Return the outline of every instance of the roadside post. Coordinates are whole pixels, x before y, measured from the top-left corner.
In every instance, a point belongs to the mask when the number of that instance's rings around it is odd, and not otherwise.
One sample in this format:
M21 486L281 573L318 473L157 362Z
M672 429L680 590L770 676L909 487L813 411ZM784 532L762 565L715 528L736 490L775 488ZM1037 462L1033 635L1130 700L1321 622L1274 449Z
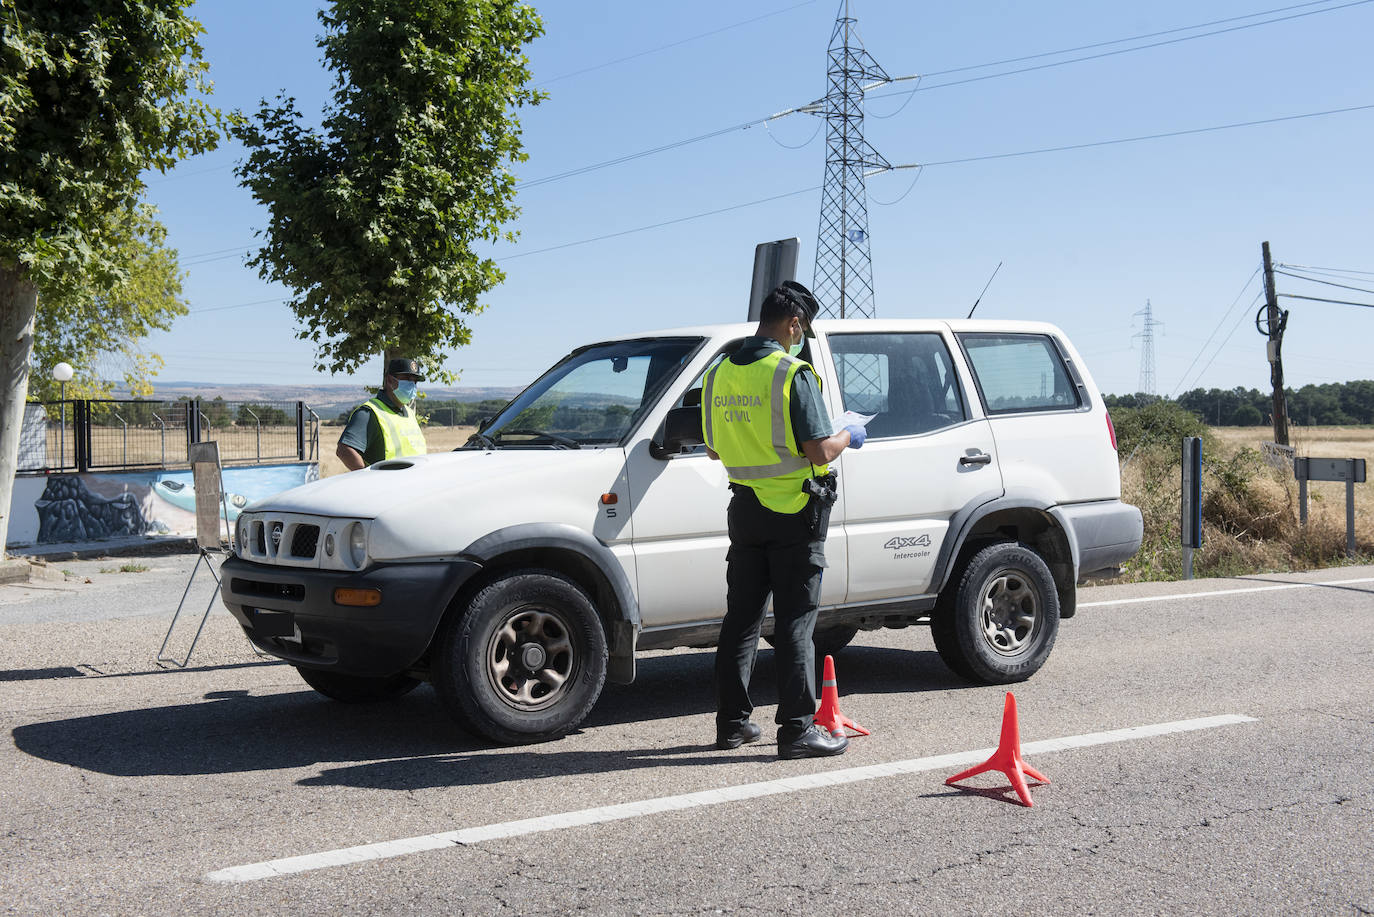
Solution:
M1301 457L1294 460L1294 474L1299 486L1300 524L1306 526L1308 519L1308 481L1344 481L1346 485L1346 537L1347 557L1353 559L1355 555L1354 500L1354 484L1366 482L1366 460L1358 458L1331 458Z
M1182 442L1181 501L1180 530L1182 549L1184 580L1193 579L1193 551L1202 546L1201 503L1201 474L1202 440L1197 437L1185 437Z

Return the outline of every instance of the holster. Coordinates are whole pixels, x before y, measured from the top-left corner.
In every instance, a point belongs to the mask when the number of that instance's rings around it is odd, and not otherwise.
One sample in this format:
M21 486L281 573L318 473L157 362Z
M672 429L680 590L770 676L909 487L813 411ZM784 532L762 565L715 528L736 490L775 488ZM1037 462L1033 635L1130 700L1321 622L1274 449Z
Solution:
M810 496L806 509L810 521L812 538L816 541L824 541L827 534L831 509L838 497L838 477L836 473L830 472L825 475L809 477L802 482L802 491Z

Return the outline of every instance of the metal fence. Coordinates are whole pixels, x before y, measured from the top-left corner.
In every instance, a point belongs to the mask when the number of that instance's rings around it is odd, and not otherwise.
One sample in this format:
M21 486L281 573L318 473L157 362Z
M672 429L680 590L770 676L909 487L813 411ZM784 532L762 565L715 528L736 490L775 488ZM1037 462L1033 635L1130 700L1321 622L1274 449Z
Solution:
M248 464L287 461L319 461L319 417L303 402L196 400L160 401L105 399L27 403L17 469L22 472L77 472L172 467L188 464L188 444L217 440L222 462Z

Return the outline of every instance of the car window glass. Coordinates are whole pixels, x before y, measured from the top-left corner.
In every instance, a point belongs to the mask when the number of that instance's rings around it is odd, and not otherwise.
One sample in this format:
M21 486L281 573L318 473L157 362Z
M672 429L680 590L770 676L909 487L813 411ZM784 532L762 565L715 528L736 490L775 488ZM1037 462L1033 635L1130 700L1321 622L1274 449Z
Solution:
M503 446L542 445L570 442L585 446L619 442L691 355L701 339L668 338L612 342L578 350L545 374L506 408L483 433Z
M1031 411L1076 409L1079 405L1078 390L1070 379L1059 353L1048 336L1031 334L963 334L959 339L968 357L987 410L993 414Z
M870 439L921 434L963 421L966 417L962 396L949 351L942 337L931 332L880 334L833 334L829 336L843 408L866 414L877 414L867 427Z

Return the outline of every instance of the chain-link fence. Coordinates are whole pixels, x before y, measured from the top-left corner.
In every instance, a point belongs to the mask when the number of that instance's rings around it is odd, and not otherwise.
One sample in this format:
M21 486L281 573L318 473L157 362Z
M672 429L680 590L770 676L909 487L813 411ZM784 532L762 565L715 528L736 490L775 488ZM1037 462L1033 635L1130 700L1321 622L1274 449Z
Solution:
M289 461L319 461L319 417L303 402L196 400L161 401L106 399L79 400L26 404L18 467L20 472L51 472L174 467L187 464L187 447L191 442L218 441L222 462L250 464Z

